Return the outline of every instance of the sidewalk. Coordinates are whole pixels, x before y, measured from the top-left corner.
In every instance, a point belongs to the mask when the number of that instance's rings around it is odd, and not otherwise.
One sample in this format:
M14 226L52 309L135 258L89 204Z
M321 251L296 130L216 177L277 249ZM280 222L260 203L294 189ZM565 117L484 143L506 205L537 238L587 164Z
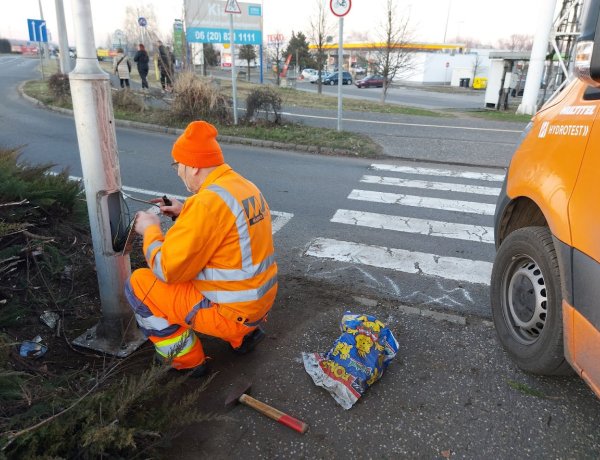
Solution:
M578 377L546 378L527 375L518 369L505 354L496 340L492 324L478 318L437 315L421 316L397 304L356 297L335 287L300 278L282 276L277 302L266 326L267 337L252 354L242 357L234 356L221 341L203 339L207 354L214 359L212 369L218 373L202 398L204 411L229 416L229 421L200 423L187 428L167 455L183 459L342 458L597 458L600 454L600 402ZM326 391L314 385L302 364L301 352L328 351L339 334L339 321L346 308L356 313L374 314L391 328L400 344L399 353L382 378L348 412L340 407ZM302 436L241 404L228 412L222 407L231 387L242 380L252 380L252 396L308 423L311 428ZM186 383L191 390L197 384L191 381Z

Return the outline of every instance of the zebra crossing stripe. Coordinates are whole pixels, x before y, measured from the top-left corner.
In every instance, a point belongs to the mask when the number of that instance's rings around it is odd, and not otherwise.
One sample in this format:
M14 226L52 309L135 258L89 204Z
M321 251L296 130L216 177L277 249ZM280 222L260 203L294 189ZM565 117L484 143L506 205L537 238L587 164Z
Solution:
M386 185L404 187L453 192L477 194L482 195L498 196L501 190L500 188L451 183L404 179L400 178L366 175L361 178L360 182L374 184Z
M368 245L325 238L316 238L310 245L305 254L314 257L331 259L341 262L355 263L393 270L401 272L429 276L434 276L457 281L480 284L489 284L492 268L492 264L488 262L450 257L444 257L433 254L416 252L400 249Z
M439 177L460 178L500 182L503 182L505 175L501 174L482 173L466 171L456 171L444 169L439 169L416 167L402 166L382 164L372 164L371 167L374 170L396 172L412 174L435 176Z
M411 195L359 190L354 189L348 196L348 199L371 202L417 207L421 207L449 211L453 211L470 213L484 215L494 215L495 211L495 204L490 204L465 201L426 197Z
M272 220L272 234L274 234L286 225L290 221L294 214L285 212L275 211L271 210Z
M419 219L393 215L387 215L375 213L340 209L338 209L332 218L331 222L388 230L397 231L407 233L418 234L486 243L493 244L494 240L493 228L489 227Z

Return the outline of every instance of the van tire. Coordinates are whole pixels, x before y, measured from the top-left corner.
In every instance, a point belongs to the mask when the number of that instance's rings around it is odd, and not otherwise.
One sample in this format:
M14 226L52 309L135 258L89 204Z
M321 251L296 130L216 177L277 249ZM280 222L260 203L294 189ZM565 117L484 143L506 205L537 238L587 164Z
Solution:
M526 227L517 230L508 235L499 248L493 265L490 290L492 314L498 338L504 348L521 369L528 372L544 375L564 375L572 372L569 364L564 358L561 280L557 258L551 233L547 227Z

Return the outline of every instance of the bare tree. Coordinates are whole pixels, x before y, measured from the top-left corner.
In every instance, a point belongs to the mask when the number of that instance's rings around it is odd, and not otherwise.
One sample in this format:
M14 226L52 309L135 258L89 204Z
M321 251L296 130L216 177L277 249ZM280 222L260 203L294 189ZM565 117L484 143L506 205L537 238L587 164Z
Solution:
M125 10L125 19L123 25L123 30L128 48L135 48L138 43L141 43L154 40L152 30L158 30L156 15L153 4L147 4L137 7L127 6ZM141 27L138 22L138 17L144 17L147 21L147 27L145 28Z
M317 79L318 89L318 94L322 94L322 83L321 79L326 57L325 48L328 42L328 38L332 35L334 25L328 21L329 17L323 1L321 0L315 0L315 4L317 11L315 15L310 20L310 30L307 35L315 47L316 51L316 57L318 77Z
M487 45L480 41L479 39L471 37L455 36L457 37L450 38L449 41L450 43L463 44L466 49L481 48L491 48L492 46L488 44Z
M477 76L478 71L480 71L483 60L480 54L478 53L477 53L473 62L473 77L471 81L471 86L473 85Z
M498 48L511 51L531 51L533 44L534 35L518 34L512 34L507 38L498 40Z
M280 76L281 70L280 66L282 58L282 54L284 49L284 42L278 38L269 44L269 55L272 61L274 61L274 70L276 74L276 83L278 87L280 84ZM277 37L284 37L280 33L276 33Z
M375 49L375 65L377 72L383 76L383 87L380 102L385 103L388 89L392 81L397 77L407 73L413 69L413 52L408 46L412 38L412 33L409 27L410 17L406 15L399 17L397 13L397 7L396 0L386 0L385 13L385 18L380 30L380 40L381 46Z
M255 60L257 56L256 51L253 45L248 44L246 45L242 45L239 50L239 58L247 61L247 73L246 77L247 81L250 81L250 65L251 61Z

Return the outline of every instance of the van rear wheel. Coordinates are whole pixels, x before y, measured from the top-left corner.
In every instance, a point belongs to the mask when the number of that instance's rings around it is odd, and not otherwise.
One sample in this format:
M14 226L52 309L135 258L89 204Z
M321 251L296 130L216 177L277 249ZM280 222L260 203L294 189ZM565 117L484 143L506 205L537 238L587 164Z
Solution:
M510 234L502 243L497 253L492 272L491 285L491 304L493 318L499 341L518 366L525 371L545 375L561 375L570 373L570 366L564 357L563 338L561 281L556 253L550 230L545 227L525 227Z

